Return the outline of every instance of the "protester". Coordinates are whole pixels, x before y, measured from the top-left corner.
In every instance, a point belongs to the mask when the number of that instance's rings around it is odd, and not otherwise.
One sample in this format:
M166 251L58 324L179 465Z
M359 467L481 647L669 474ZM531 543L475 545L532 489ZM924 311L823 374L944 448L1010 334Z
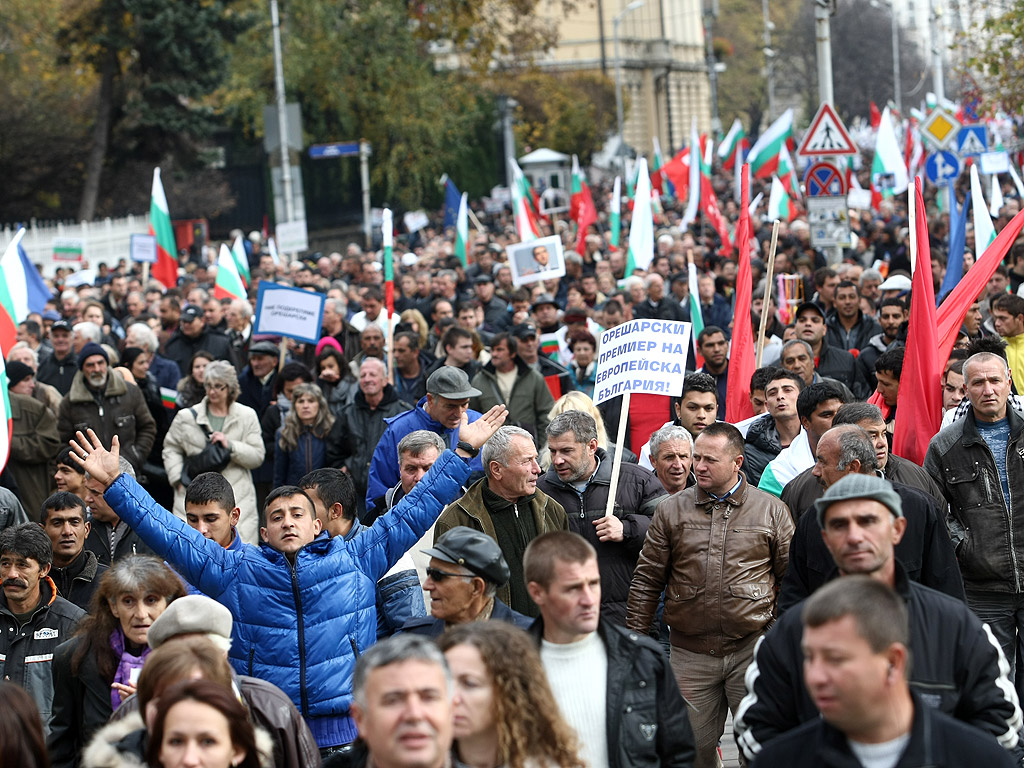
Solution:
M189 373L178 381L176 405L183 410L200 403L205 396L204 374L206 366L215 360L212 354L204 350L200 350L193 355L189 363Z
M472 622L455 628L445 634L439 643L450 667L453 683L454 759L475 768L499 768L506 766L544 765L553 768L585 768L578 752L578 738L560 714L535 645L527 634L501 622Z
M327 466L340 466L348 449L348 443L343 422L336 421L320 388L315 384L299 384L292 392L292 405L276 435L276 443L274 457L274 487L285 485L296 485L301 477L314 470Z
M84 500L73 494L65 491L57 491L43 502L40 523L50 540L53 554L53 564L49 574L59 595L83 610L88 611L94 594L107 567L99 561L94 553L84 548L91 529Z
M208 364L204 372L205 398L194 407L178 411L164 441L163 459L169 481L175 490L174 513L183 520L185 516L184 499L188 481L205 471L221 471L234 488L237 504L242 511L238 526L243 541L255 544L258 540L258 519L255 490L250 470L260 466L264 457L264 448L256 412L238 402L239 384L234 368L222 359ZM228 461L222 465L207 463L204 452L210 446L218 446L228 451Z

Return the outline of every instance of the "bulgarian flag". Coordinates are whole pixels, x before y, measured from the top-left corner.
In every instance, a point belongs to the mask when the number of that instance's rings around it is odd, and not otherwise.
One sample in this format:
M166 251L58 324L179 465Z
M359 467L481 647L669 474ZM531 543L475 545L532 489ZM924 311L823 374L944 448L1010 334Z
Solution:
M739 220L736 229L736 241L738 245L738 267L736 283L735 304L737 310L734 317L729 362L729 376L726 400L726 421L733 424L753 416L753 409L749 401L750 381L755 369L755 347L751 321L752 283L751 250L749 245L752 234L752 230L748 208L749 202L749 183L745 173L742 184Z
M729 131L724 138L718 149L718 157L722 161L723 169L727 171L733 168L736 163L738 151L740 154L739 158L742 162L742 152L749 143L746 138L745 132L739 119L736 118Z
M214 293L216 299L246 299L246 288L237 268L236 261L226 244L222 243L218 255L217 272Z
M701 209L719 236L721 243L721 253L725 255L731 254L733 248L729 234L728 224L719 206L715 193L711 184L711 165L713 157L713 143L710 137L704 136L700 139L704 144L703 157L699 165L700 179L700 203Z
M577 240L575 249L581 256L585 250L585 241L589 227L597 222L597 214L592 195L579 165L577 156L573 154L572 159L572 168L570 210L570 218L577 223Z
M809 440L806 430L802 429L797 436L789 446L781 451L775 459L771 460L762 474L758 488L780 498L784 487L798 475L815 464L816 458L809 445Z
M613 248L618 249L620 243L621 231L621 177L616 176L613 184L613 188L609 211L610 244Z
M178 393L175 389L164 387L160 387L161 404L168 409L176 409L177 405L177 397Z
M972 162L970 170L972 208L974 228L975 253L976 261L980 261L983 253L995 239L995 232L991 217L985 203L979 176L977 165Z
M693 260L693 253L689 251L687 255L688 265L688 286L690 315L692 328L691 333L691 339L693 346L697 368L703 366L703 360L698 350L697 340L704 328L702 313L699 296L698 270Z
M468 267L468 238L469 234L468 219L468 193L462 192L455 222L456 237L455 244L455 254L460 260L463 268ZM384 258L388 259L387 251Z
M791 197L796 198L801 197L800 192L799 181L795 170L795 166L788 148L783 147L779 159L779 163L777 175L784 187Z
M662 168L664 164L658 137L652 136L654 151L650 172L650 177L652 188L657 190L659 194L662 192L663 180Z
M178 270L177 249L166 198L161 180L160 167L155 167L154 172L151 199L149 234L156 236L157 259L151 270L151 276L169 289L177 286Z
M753 177L767 179L774 173L778 173L779 160L782 150L793 138L793 109L787 109L758 139L748 154L748 163Z
M651 194L650 179L645 158L640 158L638 166L639 170L629 235L629 241L625 276L630 276L636 269L647 270L653 258L654 248L654 237L653 218L651 206Z
M511 182L510 187L516 232L521 242L527 242L539 237L540 233L538 223L530 202L532 189L514 158L508 158L508 162L511 173Z
M871 170L872 188L872 204L875 209L883 197L890 197L904 193L909 188L909 177L902 153L895 132L889 108L885 107L883 111L876 141L876 148ZM886 180L884 190L882 183L883 176Z
M769 220L779 219L790 223L797 215L795 208L789 195L784 188L782 183L777 176L773 175L771 189L769 198L767 216Z
M0 473L5 468L11 453L13 428L11 408L8 389L8 381L4 358L7 354L5 349L4 357L0 357L0 394L0 404L2 404L2 413L0 413Z
M17 340L17 325L26 319L29 313L28 298L24 268L18 252L19 245L25 234L25 228L21 227L7 247L0 261L0 269L3 273L4 279L0 281L0 351L5 359ZM6 384L3 388L6 399ZM5 413L10 414L9 408Z
M251 276L249 267L248 258L241 235L237 235L235 240L230 250L230 254L234 261L237 271L246 289L251 283Z
M385 305L389 321L394 314L394 277L393 254L393 214L390 208L385 208L382 213L382 231L383 261L385 288ZM463 194L460 206L466 203L466 193Z

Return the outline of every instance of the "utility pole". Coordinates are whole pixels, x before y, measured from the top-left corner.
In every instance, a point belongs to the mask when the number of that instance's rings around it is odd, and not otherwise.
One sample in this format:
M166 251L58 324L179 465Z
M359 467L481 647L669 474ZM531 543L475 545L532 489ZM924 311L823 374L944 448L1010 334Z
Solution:
M834 106L834 98L831 55L830 26L830 18L835 10L835 0L815 0L815 13L816 45L819 92L820 101Z
M625 16L643 6L646 0L634 0L613 17L613 39L615 63L615 84L617 131L619 142L618 153L621 172L625 176L625 163L624 122L622 88L622 65L619 46L619 27Z
M290 222L295 219L292 192L292 181L290 169L290 151L288 139L285 83L284 79L280 25L277 0L270 0L270 6L272 25L273 51L275 72L275 91L280 140L282 183L282 193L284 200L286 219Z
M764 44L763 52L765 57L765 74L767 90L768 111L767 118L767 125L774 121L775 113L774 70L774 61L776 54L771 45L771 34L775 26L770 19L769 0L762 0L762 10L764 26L763 40Z
M939 23L941 14L940 10L936 7L935 0L929 0L930 12L929 16L933 75L933 89L940 103L945 99L944 86L943 54L944 50L944 35Z
M721 123L718 106L718 67L713 44L713 23L718 14L718 0L710 0L705 7L704 18L705 29L707 66L709 79L711 106L711 136L717 138L721 133Z

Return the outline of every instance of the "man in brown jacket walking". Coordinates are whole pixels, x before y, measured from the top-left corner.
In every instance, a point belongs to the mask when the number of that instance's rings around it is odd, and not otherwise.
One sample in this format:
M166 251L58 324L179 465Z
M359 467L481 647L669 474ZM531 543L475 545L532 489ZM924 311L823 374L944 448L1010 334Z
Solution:
M749 485L742 471L744 440L733 425L719 422L708 426L695 441L693 465L698 484L663 500L655 512L631 584L627 609L627 627L645 633L650 631L662 590L667 588L664 617L671 630L671 665L683 695L697 711L691 714L697 749L694 768L714 768L717 762L716 747L724 729L727 707L735 712L745 692L744 675L757 640L775 619L775 595L787 567L789 543L794 529L788 508L778 499Z

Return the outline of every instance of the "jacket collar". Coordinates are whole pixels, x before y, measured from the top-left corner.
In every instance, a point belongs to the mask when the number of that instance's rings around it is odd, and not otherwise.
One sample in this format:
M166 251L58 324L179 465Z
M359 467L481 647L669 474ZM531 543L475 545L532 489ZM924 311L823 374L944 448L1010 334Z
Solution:
M928 766L938 765L932 747L934 728L936 727L930 707L925 705L911 688L910 693L913 704L913 714L909 741L899 761L899 765ZM822 720L823 735L821 751L822 765L846 768L861 765L853 756L846 736L841 730Z
M963 421L963 445L969 445L973 443L980 443L984 442L979 433L973 407L967 409L967 414ZM1007 405L1007 418L1009 419L1010 435L1011 440L1016 439L1024 429L1024 420L1008 402Z
M68 395L70 402L80 402L91 403L95 401L93 391L86 385L83 372L77 371L74 377ZM106 399L123 396L127 391L127 386L123 377L112 368L108 368L107 382L102 397Z
M56 601L58 594L55 584L49 576L45 576L40 581L40 601L32 613L33 618L50 607ZM13 616L14 615L9 606L6 597L0 594L0 612Z
M739 487L734 492L724 499L717 499L706 492L697 485L694 486L696 494L695 500L697 505L704 506L708 506L717 503L725 503L735 507L744 504L749 487L749 485L744 473L740 471L738 472L740 480Z

